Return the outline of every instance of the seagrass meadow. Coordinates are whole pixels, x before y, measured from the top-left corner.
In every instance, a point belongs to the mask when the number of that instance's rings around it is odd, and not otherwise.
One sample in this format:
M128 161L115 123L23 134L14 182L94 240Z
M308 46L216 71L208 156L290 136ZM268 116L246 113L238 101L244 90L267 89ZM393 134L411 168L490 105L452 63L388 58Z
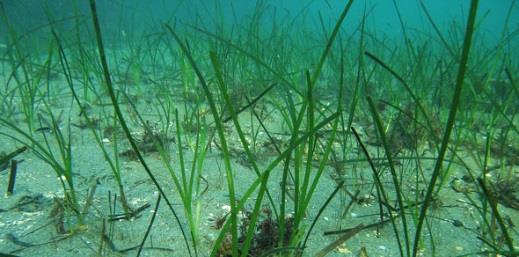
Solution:
M348 0L153 1L118 0L20 1L0 0L0 256L184 256L192 257L341 256L363 257L392 256L519 256L519 98L519 3L515 0L498 1Z

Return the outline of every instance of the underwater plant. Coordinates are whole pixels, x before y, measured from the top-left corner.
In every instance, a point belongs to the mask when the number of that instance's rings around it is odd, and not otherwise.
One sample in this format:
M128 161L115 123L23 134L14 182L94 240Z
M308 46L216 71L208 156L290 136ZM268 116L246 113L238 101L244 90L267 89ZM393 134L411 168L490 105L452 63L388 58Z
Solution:
M322 256L334 255L371 256L517 256L518 187L517 71L514 48L519 29L513 28L517 1L510 3L503 32L495 44L486 42L484 26L492 13L483 13L479 1L471 0L463 19L444 24L425 1L415 2L426 27L409 26L404 1L346 2L310 1L294 13L300 3L281 9L276 1L241 2L232 8L222 1L209 1L193 15L182 12L186 2L173 7L164 2L166 16L143 17L133 1L72 1L64 19L50 1L44 8L45 24L29 29L18 27L9 7L1 10L5 41L0 50L0 141L6 148L0 150L0 176L5 177L12 158L16 154L17 188L3 199L0 208L0 254L55 255L75 253L99 256L125 255L182 256ZM386 20L376 12L379 5L393 4L397 23L395 31L380 31L372 25L374 20ZM0 190L13 188L1 182Z

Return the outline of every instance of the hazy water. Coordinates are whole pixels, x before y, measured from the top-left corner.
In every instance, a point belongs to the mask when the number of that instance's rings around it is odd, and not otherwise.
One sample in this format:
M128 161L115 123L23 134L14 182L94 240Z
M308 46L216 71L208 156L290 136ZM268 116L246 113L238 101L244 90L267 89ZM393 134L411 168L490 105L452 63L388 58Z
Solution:
M252 1L236 0L219 1L207 0L200 1L130 0L98 0L97 2L103 27L109 32L124 30L128 32L151 31L157 28L164 22L201 23L207 26L223 23L229 28L244 26L243 21L249 19L257 10L262 9L262 25L268 29L270 21L290 21L294 19L301 26L313 29L318 33L322 31L319 19L320 14L327 25L333 23L347 1L329 0L275 0ZM366 27L368 31L386 34L393 37L400 37L402 33L396 7L398 7L405 27L408 33L419 33L432 31L432 26L426 18L418 0L365 0L367 1L355 1L344 25L344 29L354 29L361 19L365 9L370 10ZM49 19L59 20L79 14L86 18L90 15L87 1L7 0L1 0L10 22L18 28L20 32L47 23ZM480 26L478 31L484 34L489 43L495 43L501 38L504 32L512 33L519 28L519 4L514 0L503 0L495 1L485 0L480 2L479 13ZM470 0L443 0L439 1L424 1L425 6L443 33L447 33L454 23L458 26L464 24L470 3ZM59 22L60 27L64 29L73 29L74 21L70 20ZM6 26L0 26L0 36L5 42ZM47 35L48 31L40 31L40 36ZM518 46L518 40L514 40L513 45ZM89 22L82 25L90 26Z

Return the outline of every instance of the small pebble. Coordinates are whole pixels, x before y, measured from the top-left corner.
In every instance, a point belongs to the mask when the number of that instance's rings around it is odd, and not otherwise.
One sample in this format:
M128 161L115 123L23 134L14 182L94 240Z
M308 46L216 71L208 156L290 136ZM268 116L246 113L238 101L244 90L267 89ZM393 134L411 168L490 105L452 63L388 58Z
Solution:
M352 253L348 248L339 246L338 248L337 246L337 251L342 254L348 254Z
M220 208L223 210L228 212L231 211L231 207L228 205L224 205Z

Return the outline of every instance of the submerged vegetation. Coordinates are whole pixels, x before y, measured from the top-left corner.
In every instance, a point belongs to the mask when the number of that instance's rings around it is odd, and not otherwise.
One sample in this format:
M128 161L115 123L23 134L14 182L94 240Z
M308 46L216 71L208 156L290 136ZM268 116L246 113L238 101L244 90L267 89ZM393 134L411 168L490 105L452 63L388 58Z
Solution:
M397 3L393 1L401 23L404 43L395 43L366 26L372 9L365 5L360 20L347 19L358 2L347 0L330 27L320 15L320 31L307 31L296 18L274 19L267 17L268 4L258 0L252 16L238 28L229 30L222 18L210 27L200 21L187 24L166 21L143 31L131 33L121 28L121 35L107 33L95 0L89 0L87 14L75 5L75 15L59 21L47 10L48 23L28 32L17 30L0 2L0 15L7 32L0 59L0 177L0 190L8 190L7 173L18 175L13 193L0 201L0 252L1 256L81 254L92 256L118 256L124 254L156 256L329 256L519 256L519 233L514 225L519 222L519 135L518 126L519 96L517 52L519 28L504 28L500 41L490 47L478 30L478 0L471 0L462 24L453 23L447 32L438 27L424 2L419 1L424 16L433 29L414 34L404 25ZM46 40L31 40L30 32L48 31ZM74 24L66 30L62 27L64 21ZM513 0L510 9L519 8Z

